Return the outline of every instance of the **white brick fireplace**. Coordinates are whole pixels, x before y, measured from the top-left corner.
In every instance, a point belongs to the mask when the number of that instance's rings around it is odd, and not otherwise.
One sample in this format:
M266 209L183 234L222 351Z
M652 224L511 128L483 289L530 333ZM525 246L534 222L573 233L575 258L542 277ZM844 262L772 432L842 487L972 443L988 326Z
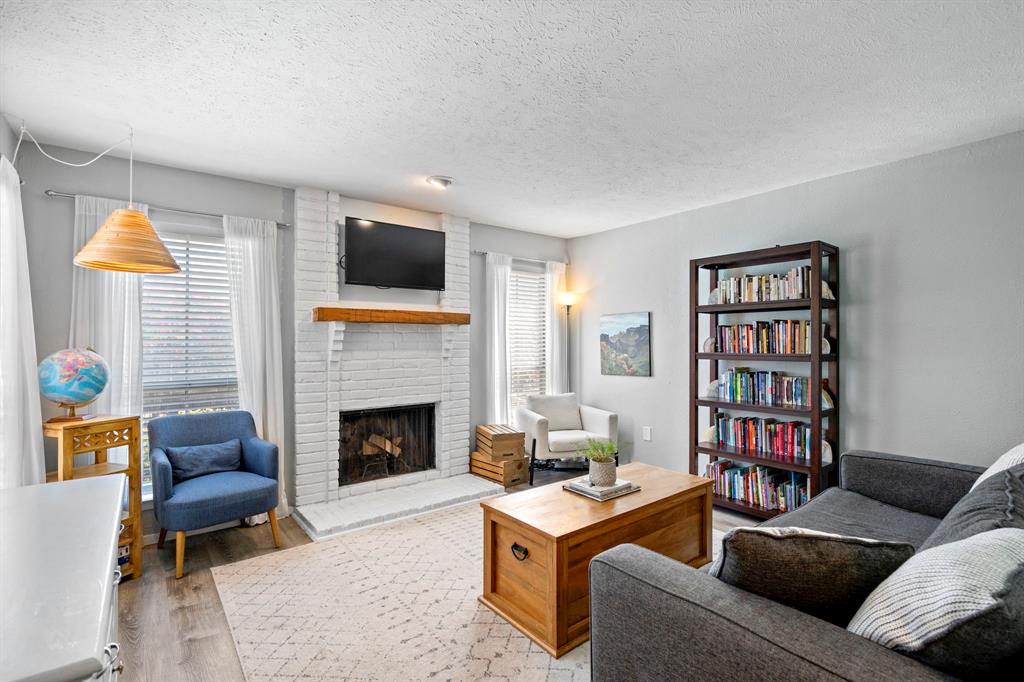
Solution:
M344 220L345 198L333 192L300 188L296 192L294 295L295 335L296 508L301 517L305 508L378 491L468 473L470 438L470 354L468 325L387 324L313 321L312 312L316 306L339 305L337 223ZM339 411L421 404L435 404L436 469L341 486L338 481ZM469 277L469 220L442 214L439 224L446 234L445 288L432 310L469 313L470 306ZM420 306L378 303L372 306L402 309L424 309ZM357 307L346 299L344 306Z

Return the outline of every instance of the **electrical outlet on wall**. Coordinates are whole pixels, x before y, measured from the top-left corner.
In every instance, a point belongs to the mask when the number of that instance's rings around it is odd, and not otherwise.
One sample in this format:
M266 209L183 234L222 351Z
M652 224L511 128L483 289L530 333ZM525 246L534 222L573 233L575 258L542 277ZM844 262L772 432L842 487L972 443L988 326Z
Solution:
M652 430L650 426L642 426L642 441L652 441Z

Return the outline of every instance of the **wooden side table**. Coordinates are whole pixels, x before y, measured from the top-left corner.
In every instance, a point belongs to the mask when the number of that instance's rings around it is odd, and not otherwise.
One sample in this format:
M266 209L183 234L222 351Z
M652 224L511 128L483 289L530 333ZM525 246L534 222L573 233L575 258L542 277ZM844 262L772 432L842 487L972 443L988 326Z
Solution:
M80 421L60 421L43 423L44 436L56 439L58 448L57 471L47 473L47 482L63 481L115 474L127 474L129 507L127 517L122 520L124 528L119 537L119 547L128 546L129 560L119 566L124 577L140 577L142 572L141 472L140 420L138 416L107 416L90 417ZM108 462L107 450L126 446L128 450L128 463ZM75 465L75 456L91 453L94 459L91 464Z

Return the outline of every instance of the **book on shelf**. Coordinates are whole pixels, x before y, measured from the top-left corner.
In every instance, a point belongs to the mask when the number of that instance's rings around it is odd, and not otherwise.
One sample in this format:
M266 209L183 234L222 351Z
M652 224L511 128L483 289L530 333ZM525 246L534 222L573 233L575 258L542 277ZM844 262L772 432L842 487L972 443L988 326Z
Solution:
M809 354L811 349L810 324L808 320L792 320L783 320L759 321L747 324L718 325L716 332L716 342L718 351L727 353L774 354ZM827 337L827 324L822 323L822 338Z
M749 368L739 367L728 371L712 382L704 390L703 397L707 399L739 404L766 405L781 407L809 407L809 380L801 377L789 377L779 372L753 373L778 375L773 377L756 377L752 379L748 376L751 372ZM833 409L835 405L829 386L828 378L822 378L821 405L823 409ZM801 383L795 388L799 391L800 401L787 401L786 397L790 379L802 379ZM750 388L752 382L762 388Z
M640 486L623 479L617 479L615 483L609 486L596 486L591 484L589 475L567 481L563 484L562 489L600 501L611 499L640 490Z
M737 367L725 371L718 379L717 392L719 401L782 407L807 407L810 403L809 378L790 376L778 371L755 371L745 367Z
M811 457L811 428L809 423L801 421L788 421L782 422L772 419L752 417L734 417L721 413L716 413L714 429L717 445L784 458L805 459Z
M717 296L712 296L708 303L717 304L727 304L757 302L768 302L805 299L810 298L810 284L811 270L810 266L794 267L784 274L752 275L743 275L719 280L717 288Z
M708 463L707 475L713 482L713 493L721 497L768 510L790 511L808 502L807 474L793 473L756 465L739 465L729 460L722 459Z

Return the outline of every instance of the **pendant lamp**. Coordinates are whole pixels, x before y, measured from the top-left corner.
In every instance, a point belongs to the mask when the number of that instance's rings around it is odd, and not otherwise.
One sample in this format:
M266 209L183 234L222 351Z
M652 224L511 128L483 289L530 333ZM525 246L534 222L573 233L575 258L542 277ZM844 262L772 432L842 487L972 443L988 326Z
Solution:
M129 208L114 210L99 229L74 258L74 264L81 267L108 271L153 274L167 274L179 272L180 268L160 238L146 215L133 208L133 133L129 135L130 143L129 174Z

